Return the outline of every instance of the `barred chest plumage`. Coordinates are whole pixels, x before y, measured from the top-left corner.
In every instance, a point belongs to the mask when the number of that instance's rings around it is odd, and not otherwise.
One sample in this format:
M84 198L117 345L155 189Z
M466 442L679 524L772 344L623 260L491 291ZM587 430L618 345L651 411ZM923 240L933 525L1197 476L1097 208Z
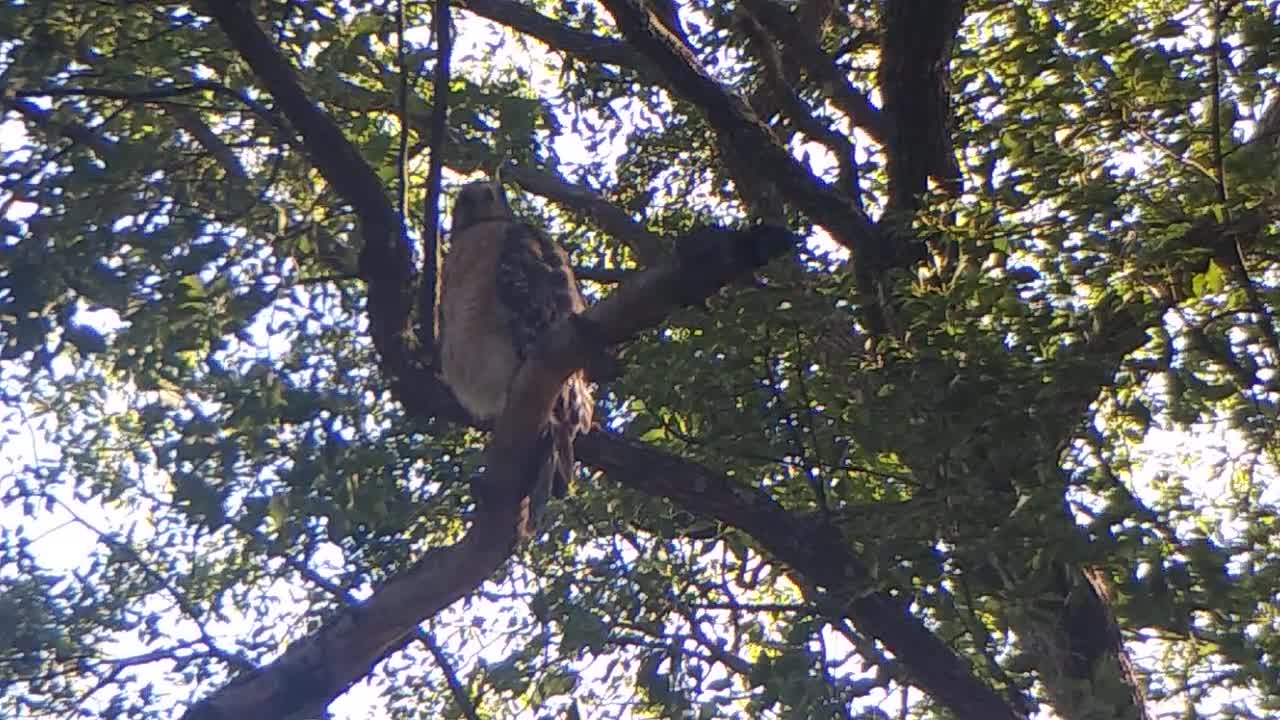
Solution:
M509 326L509 319L498 304L498 292L495 284L502 232L506 222L488 222L472 227L467 248L451 251L445 262L443 278L441 365L442 376L464 408L480 421L492 421L500 414L505 404L509 384L520 364Z

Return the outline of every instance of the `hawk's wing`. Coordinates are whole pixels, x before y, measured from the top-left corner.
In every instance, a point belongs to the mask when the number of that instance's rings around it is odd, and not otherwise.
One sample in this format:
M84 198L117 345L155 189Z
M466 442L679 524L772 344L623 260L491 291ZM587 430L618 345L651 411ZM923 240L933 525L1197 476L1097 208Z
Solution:
M565 252L551 241L547 235L528 225L512 223L506 231L505 250L498 266L497 282L502 307L507 317L515 350L520 362L524 362L543 333L560 320L586 308ZM556 467L554 493L562 497L567 490L574 466L573 441L577 434L589 431L592 421L593 399L584 374L580 369L567 379L549 419L549 432L554 446Z

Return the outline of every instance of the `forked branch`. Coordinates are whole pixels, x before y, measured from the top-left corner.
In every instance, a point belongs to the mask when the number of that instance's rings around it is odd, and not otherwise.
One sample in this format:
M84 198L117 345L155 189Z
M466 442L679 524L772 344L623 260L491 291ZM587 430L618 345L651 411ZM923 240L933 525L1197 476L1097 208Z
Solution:
M688 48L658 22L642 3L635 0L602 0L614 17L616 26L631 44L647 56L661 71L669 88L698 107L720 139L737 149L743 158L750 158L756 168L767 168L770 181L788 201L830 232L837 241L859 252L875 242L876 230L851 199L817 177L782 145L764 121L756 115L741 96L725 88L706 71Z
M603 349L660 323L675 307L700 302L739 275L791 249L799 240L784 229L761 227L743 231L711 230L689 238L689 250L664 266L641 273L592 308L553 327L514 381L512 394L486 452L485 501L479 507L472 526L458 543L429 550L425 556L359 605L344 610L316 632L294 643L278 660L236 680L191 708L183 720L301 718L316 714L370 671L375 664L411 640L416 626L476 589L511 556L527 518L529 485L528 458L534 450L540 430L565 379Z

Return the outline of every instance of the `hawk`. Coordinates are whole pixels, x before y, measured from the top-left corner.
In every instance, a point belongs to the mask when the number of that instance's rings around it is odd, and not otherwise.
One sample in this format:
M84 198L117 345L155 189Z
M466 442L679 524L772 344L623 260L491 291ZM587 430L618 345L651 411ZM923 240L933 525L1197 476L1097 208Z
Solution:
M494 422L504 410L510 385L540 336L559 320L586 309L565 251L539 230L515 219L499 182L475 182L462 187L452 207L450 247L444 261L442 275L440 360L442 377L464 408L480 422ZM533 498L547 490L548 482L556 497L564 497L574 470L574 438L590 429L594 402L583 371L578 371L565 381L539 443L538 477Z

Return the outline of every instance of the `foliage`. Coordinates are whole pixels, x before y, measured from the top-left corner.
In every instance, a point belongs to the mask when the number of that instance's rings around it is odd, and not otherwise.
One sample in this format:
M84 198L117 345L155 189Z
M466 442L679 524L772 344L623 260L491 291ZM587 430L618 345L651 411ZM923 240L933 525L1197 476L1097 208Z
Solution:
M460 3L445 188L505 162L602 197L666 247L694 226L766 217L810 233L809 247L622 349L622 375L601 385L606 428L772 497L797 523L830 529L873 579L857 591L821 583L749 529L588 465L549 529L476 593L423 626L422 640L390 658L334 709L355 716L364 703L395 717L883 717L953 717L955 708L919 688L917 669L887 649L876 629L851 622L846 606L873 591L898 602L959 654L967 671L1019 709L1052 706L1061 717L1137 717L1100 683L1081 695L1070 662L1091 654L1062 647L1119 628L1153 709L1255 718L1280 714L1280 546L1276 494L1280 141L1280 8L1262 1L968 2L950 60L951 140L964 191L952 194L936 177L915 213L897 214L890 145L849 114L850 101L775 36L786 78L778 84L750 26L774 27L759 2L680 4L684 34L711 75L742 95L806 167L905 244L921 238L931 257L882 267L871 288L849 258L860 248L803 212L776 169L717 129L701 99L676 90L593 2ZM205 14L183 4L47 2L0 7L5 118L0 255L0 434L0 713L17 717L164 717L261 663L467 527L484 433L410 411L393 394L370 328L352 201L323 179L291 120ZM433 60L428 3L406 3L411 51L400 65L394 2L248 3L317 103L394 194L407 117L411 209L424 198ZM879 89L884 7L890 3L789 3L850 89ZM521 199L520 212L556 230L587 277L640 267L640 253L574 200L547 191ZM613 44L579 48L524 26L518 7ZM1071 610L1094 593L1106 601L1083 629ZM867 310L879 304L888 329L872 334Z

